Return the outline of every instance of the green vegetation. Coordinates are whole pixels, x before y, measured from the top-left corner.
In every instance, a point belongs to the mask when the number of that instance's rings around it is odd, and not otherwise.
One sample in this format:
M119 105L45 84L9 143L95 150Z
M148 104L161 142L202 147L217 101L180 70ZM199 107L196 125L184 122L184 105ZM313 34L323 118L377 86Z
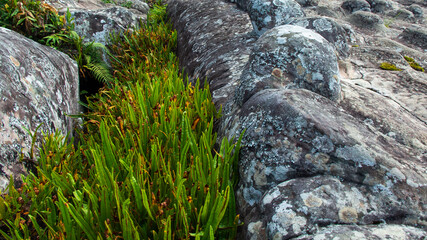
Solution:
M67 143L59 133L45 135L38 159L37 171L22 179L24 184L16 190L11 183L7 193L0 196L0 234L6 239L201 239L234 239L239 221L235 209L234 188L237 182L237 162L240 140L234 145L224 138L218 148L214 148L217 139L213 129L213 122L219 115L212 102L208 87L200 89L198 83L194 86L181 77L178 68L178 60L174 53L176 45L176 33L165 20L165 6L155 5L144 27L125 32L122 36L115 35L111 37L111 50L114 80L110 82L94 96L88 99L87 107L92 111L84 115L84 128L80 135L79 146Z
M413 58L406 56L404 56L405 59L409 64L412 68L418 71L424 72L425 71L424 68L421 67Z
M73 19L69 10L61 17L55 8L47 3L36 0L0 0L0 26L11 29L21 34L42 44L50 46L66 53L72 58L76 60L80 70L79 74L81 79L87 79L94 78L103 83L105 83L113 80L109 68L102 59L102 51L108 54L107 50L103 44L93 42L85 43L83 38L74 31L74 26Z
M71 16L69 12L63 16L60 17L56 9L47 3L33 0L0 0L0 26L8 28L20 33L34 40L46 45L50 45L61 46L63 36L67 36L69 32L73 30L74 26L71 22Z
M387 62L383 62L382 64L381 62L380 68L384 70L395 71L401 71L403 70L396 67L396 66L392 64Z

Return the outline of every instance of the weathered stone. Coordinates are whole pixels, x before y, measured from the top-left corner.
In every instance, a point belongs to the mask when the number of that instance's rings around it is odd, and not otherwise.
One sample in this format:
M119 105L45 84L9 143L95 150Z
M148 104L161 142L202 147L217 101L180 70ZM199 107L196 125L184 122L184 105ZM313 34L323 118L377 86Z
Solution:
M377 13L383 13L389 10L392 10L393 8L391 2L388 0L367 0L367 2L369 2L371 6L371 11Z
M115 6L107 9L91 10L85 10L79 9L71 10L72 15L75 19L75 31L81 36L83 36L85 41L89 42L93 41L97 42L102 43L107 46L108 42L108 38L111 33L120 33L129 28L133 26L137 26L144 16L140 15L136 15L126 8L122 7Z
M341 91L340 101L334 102L312 91L301 89L293 82L292 65L284 69L278 67L286 57L277 59L266 64L255 59L257 52L266 53L278 42L289 39L271 37L272 46L264 39L273 29L269 30L254 43L256 38L250 35L251 28L246 14L234 8L231 4L216 0L170 0L168 9L173 23L178 29L178 49L181 66L193 79L198 76L205 77L210 84L216 106L222 105L223 116L217 125L219 140L223 137L236 137L246 129L243 139L239 165L240 181L236 195L238 210L244 225L238 235L238 239L285 239L291 236L303 239L328 239L353 236L357 239L384 239L388 237L398 239L413 239L425 235L425 231L417 228L426 228L427 168L425 150L427 146L427 108L426 104L427 75L411 68L403 56L410 56L422 66L427 66L427 57L424 50L396 38L408 25L408 21L396 18L388 29L381 25L381 19L367 27L365 22L353 29L354 39L348 57L339 59ZM319 19L320 8L335 18L334 21L343 26L342 19L351 19L350 13L342 10L343 0L319 1L318 6L310 6L303 9L310 19ZM401 1L393 0L390 7L377 15L368 15L380 19L391 10L405 8ZM384 61L391 61L404 70L398 72L382 70L378 66ZM295 51L289 47L273 51L272 56ZM241 9L249 9L241 6L249 1L236 0ZM381 0L368 0L374 10L373 1L380 4ZM244 101L242 90L249 87ZM318 45L312 45L312 51L319 51ZM249 86L258 81L261 85ZM265 40L265 47L259 44ZM291 22L299 22L294 17Z
M373 13L369 12L361 11L357 11L350 15L349 20L354 26L365 29L374 30L380 30L384 29L384 23L382 19L377 15Z
M410 22L414 22L415 21L415 17L413 13L411 11L404 9L400 9L396 10L390 11L386 14L389 16L395 20L395 19L399 19Z
M375 188L352 183L343 182L337 178L326 176L319 176L310 178L299 178L284 182L266 192L259 204L260 219L255 221L265 222L265 229L268 235L268 239L287 239L298 236L305 233L316 231L316 226L321 226L339 224L350 224L367 225L390 220L403 215L409 216L411 210L404 205L393 195L388 192L376 189ZM417 233L424 233L421 229L412 228ZM249 234L248 239L254 236ZM254 233L255 236L260 233Z
M376 212L371 209L371 215L357 213L356 216L365 216L365 221L357 220L358 223L372 223L380 219L391 220L398 218L398 223L411 222L413 218L420 220L425 217L425 210L421 199L427 197L426 180L425 171L427 167L423 159L423 150L427 140L425 135L419 134L418 151L397 142L394 138L376 131L361 119L356 119L342 109L326 99L305 90L273 90L269 89L258 93L245 103L240 112L240 126L247 130L242 143L247 147L241 150L240 171L241 181L237 196L245 223L266 222L266 225L274 224L273 215L283 213L283 211L264 210L258 208L262 196L267 197L266 191L279 184L290 179L295 179L295 184L308 192L310 188L301 183L301 177L309 177L308 183L319 183L318 178L310 179L312 175L327 175L338 176L346 186L354 183L363 198L371 199L367 196L372 196L380 202L369 203L377 208ZM325 220L324 224L349 221L340 216L339 209L330 211L336 214L327 221L324 213L329 206L317 214L317 218ZM299 228L309 230L316 224L322 224L321 220L310 227L307 219L300 216L297 221L305 223ZM301 209L295 209L296 202L289 204L289 208L294 208L294 213L307 214ZM339 204L337 200L327 200L335 206L350 206ZM423 133L427 130L423 124L418 122L415 126L420 127ZM290 188L289 196L300 195ZM261 219L271 211L271 219ZM386 199L390 200L386 205L380 206ZM288 196L282 192L276 196ZM292 224L284 218L283 223ZM281 233L290 233L288 228ZM345 217L351 214L340 213ZM297 233L291 233L297 236L302 230ZM291 217L297 215L290 213ZM279 207L280 204L271 207Z
M301 6L306 7L313 6L317 6L319 4L320 0L296 0Z
M77 64L66 55L49 47L43 46L12 31L4 28L0 28L0 84L0 130L0 164L7 169L8 165L12 165L20 158L21 150L25 157L29 157L32 139L25 129L29 129L33 133L37 127L41 125L39 132L51 133L57 130L72 136L75 122L65 114L79 114L79 94L78 71Z
M267 30L277 26L282 25L289 23L293 18L304 17L305 15L300 5L294 0L250 0L247 7L247 11L251 19L254 29L255 33L259 35L263 34Z
M404 30L399 36L399 38L423 49L424 49L425 52L427 48L427 31L425 28L409 27Z
M256 93L264 89L271 88L283 89L288 88L305 88L324 96L333 100L338 100L340 95L339 77L337 61L334 51L330 44L320 35L310 30L298 26L288 25L284 25L272 29L268 31L259 38L254 47L248 63L242 74L241 82L236 92L236 103L241 106L252 96Z
M347 0L343 2L344 3L340 6L344 9L350 12L351 13L358 11L370 11L370 5L367 1L363 0Z
M417 4L413 4L406 9L410 11L414 14L414 15L417 19L418 18L422 19L424 16L424 12L422 8L418 5Z
M338 16L338 14L336 12L329 8L324 6L318 6L316 9L317 14L321 16L324 16L333 18L337 18Z
M213 94L213 100L217 107L224 104L232 97L243 69L249 57L251 47L256 39L250 34L253 30L249 16L244 12L236 8L235 4L225 3L221 1L198 0L196 5L192 0L178 0L169 2L167 10L178 33L178 45L177 54L180 60L181 66L189 76L193 83L197 78L201 78L201 84L206 78ZM198 21L191 21L191 19L198 19ZM198 10L194 11L195 5Z
M293 20L288 24L295 25L303 27L308 29L312 29L334 45L336 49L342 57L347 57L350 49L348 44L355 41L355 35L353 31L350 26L344 26L338 23L331 18L319 17L309 17L305 18L297 18Z
M304 235L293 239L295 240L318 240L341 239L359 239L380 240L384 239L395 240L423 240L427 234L425 230L409 226L402 225L384 224L378 225L369 225L365 226L349 225L332 225L327 227L321 228L315 233L312 235Z
M142 0L117 0L117 2L116 2L118 5L123 6L127 5L127 8L132 9L138 10L139 12L143 14L147 14L149 10L149 7L147 3Z

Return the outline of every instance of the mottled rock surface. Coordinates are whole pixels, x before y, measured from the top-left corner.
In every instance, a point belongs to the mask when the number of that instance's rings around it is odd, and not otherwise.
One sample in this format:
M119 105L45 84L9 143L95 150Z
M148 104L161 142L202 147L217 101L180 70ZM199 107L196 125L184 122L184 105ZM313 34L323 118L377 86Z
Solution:
M269 30L259 38L252 49L252 53L240 79L240 84L236 92L235 102L240 106L257 92L263 89L272 88L305 88L336 101L340 96L339 74L337 60L334 49L330 43L320 35L308 29L299 26L289 25L282 25Z
M275 20L275 8L280 1L232 0L228 2L201 0L170 0L168 9L172 21L178 32L178 49L181 66L193 79L206 77L211 86L214 103L223 107L223 116L217 126L220 137L236 137L245 130L239 163L240 181L236 196L243 225L239 239L423 239L427 234L427 151L427 78L425 72L414 70L404 56L412 58L424 69L427 64L426 50L423 44L424 20L419 18L427 8L425 1L355 0L294 1L301 5L287 11L300 13L290 16L283 22L259 20ZM303 85L319 71L319 67L334 74L317 74L323 77L323 89L336 89L331 96L320 89ZM384 61L393 64L403 71L390 71L379 68ZM256 2L262 8L266 16L252 13ZM304 62L314 68L298 67ZM335 74L337 81L325 81ZM400 11L400 17L393 16Z
M0 162L2 169L2 175L0 181L0 186L4 188L8 182L10 174L14 174L16 179L20 178L17 173L23 172L22 167L16 165L22 152L25 157L29 157L32 139L26 129L33 133L39 125L43 124L39 130L47 133L51 133L57 130L65 134L69 133L71 138L75 125L75 121L65 115L70 114L79 114L79 88L77 63L66 55L52 48L41 45L23 36L5 28L0 28L0 85Z
M110 34L114 32L119 34L129 28L139 25L140 20L145 21L147 13L149 9L148 5L144 1L136 0L131 1L132 5L128 8L123 7L120 5L127 2L124 0L120 0L116 1L116 4L107 4L100 0L81 0L77 1L73 0L49 0L49 2L61 12L70 11L75 22L75 30L80 36L84 37L84 41L87 42L95 41L106 45L108 44L107 40Z

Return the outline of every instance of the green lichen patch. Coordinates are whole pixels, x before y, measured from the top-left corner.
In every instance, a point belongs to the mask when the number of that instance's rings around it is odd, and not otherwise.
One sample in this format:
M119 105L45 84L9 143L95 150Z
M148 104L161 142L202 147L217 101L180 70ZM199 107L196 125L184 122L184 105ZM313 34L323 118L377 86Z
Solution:
M392 64L387 62L383 62L382 64L381 62L380 68L384 70L395 71L401 71L403 70L396 67L396 66Z
M424 68L423 68L412 58L408 56L404 56L405 59L409 64L412 68L418 71L424 72L425 71Z

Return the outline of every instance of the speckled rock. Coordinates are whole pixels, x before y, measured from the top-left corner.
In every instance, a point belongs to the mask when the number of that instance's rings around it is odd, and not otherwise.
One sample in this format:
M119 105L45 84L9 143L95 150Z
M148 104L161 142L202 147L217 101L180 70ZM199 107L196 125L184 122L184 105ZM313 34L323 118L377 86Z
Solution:
M340 6L344 9L350 12L351 13L358 11L370 11L371 6L370 5L367 1L363 0L347 0L343 2L344 3Z
M409 22L415 22L415 18L414 14L410 11L406 9L399 9L397 10L390 11L387 13L387 17L388 16L394 19L394 20L397 19L405 20Z
M312 29L334 45L335 48L338 52L341 57L347 57L349 53L349 44L355 41L355 35L353 29L348 25L343 25L338 23L334 20L330 18L320 17L308 17L304 18L297 18L293 20L288 24L295 25L303 27L308 29Z
M383 13L389 10L392 10L393 8L391 2L388 0L367 0L367 2L369 2L371 6L371 11L377 13Z
M398 37L401 39L421 48L425 51L427 50L427 30L426 28L414 27L409 27L404 30Z
M123 7L116 6L111 8L95 10L77 9L71 10L71 14L75 19L75 31L80 35L85 37L84 40L89 42L94 41L107 45L107 40L110 33L114 32L118 33L122 32L130 27L139 25L139 20L141 16L136 15L128 9Z
M296 0L296 2L298 2L301 6L306 7L313 6L317 6L319 4L320 0Z
M406 9L410 11L414 14L414 16L417 18L422 19L424 16L424 12L422 8L418 5L417 4L413 4Z
M309 20L308 29L322 12L330 15L338 25L352 24L351 45L346 56L341 55L337 62L341 88L340 101L332 101L317 92L298 87L290 68L283 69L279 67L287 57L265 64L257 54L269 51L273 45L262 47L259 43L264 41L265 35L260 37L250 34L252 29L248 15L242 10L249 1L235 0L237 6L220 0L170 0L168 8L173 24L178 28L178 51L181 65L193 80L198 76L208 81L211 86L213 100L217 107L222 106L222 118L217 122L218 136L230 138L238 136L245 130L239 163L240 181L236 194L238 209L243 224L238 235L239 239L342 239L416 239L425 234L426 223L427 175L427 114L427 74L411 68L403 56L410 56L423 67L427 66L427 57L423 49L398 36L413 24L407 19L391 18L387 15L391 10L404 9L415 3L425 8L419 0L399 1L368 0L375 17L378 21L370 25L353 23L350 13L341 8L344 0L319 1L317 6L302 7ZM386 60L398 66L403 71L389 71L380 69L378 65ZM389 7L380 11L374 10L373 3L390 3ZM280 49L272 55L291 53L294 49ZM286 40L272 37L271 42ZM301 18L294 18L289 22L298 22ZM422 24L416 23L414 27L423 28ZM387 21L387 28L381 22Z
M284 25L272 29L268 31L259 38L254 47L248 63L243 71L240 84L236 92L236 103L240 106L256 93L264 89L273 88L281 89L290 88L305 88L324 96L333 100L338 100L340 95L339 75L336 57L332 46L320 35L310 30L298 26L288 25Z
M220 1L198 0L196 5L193 0L178 0L169 2L167 10L178 33L178 45L177 54L180 60L181 66L189 76L190 80L194 83L197 78L208 80L213 96L213 100L218 108L233 98L234 92L243 69L248 59L251 52L251 48L256 40L252 34L253 29L249 15L237 8L235 4L227 3ZM193 34L204 29L200 34ZM198 21L192 21L192 19L198 19ZM197 7L197 11L193 8Z
M247 7L247 11L251 19L254 29L255 33L259 35L263 34L267 30L277 26L286 24L294 18L302 17L306 16L300 5L294 0L249 0Z
M297 184L301 184L301 177L308 177L316 175L330 175L339 177L345 183L357 183L359 188L365 186L365 190L359 190L363 196L371 196L375 190L384 193L391 199L396 199L395 203L391 204L396 212L377 206L381 211L399 215L399 205L411 210L402 215L424 218L425 212L422 199L427 197L426 174L427 167L424 163L423 150L427 144L425 134L418 135L419 150L398 143L392 136L388 136L376 130L362 119L355 118L341 107L323 97L302 89L280 90L267 89L256 94L246 102L239 113L240 125L246 132L242 143L247 147L241 150L240 171L240 187L237 193L237 198L245 217L244 222L248 224L258 222L265 214L259 208L258 203L269 189L287 180L295 179ZM424 133L427 129L423 123L415 121L415 125ZM317 182L316 178L309 181ZM380 213L374 213L383 218ZM405 220L400 218L400 224ZM333 201L336 206L338 201ZM272 220L264 220L269 223Z
M406 205L397 199L397 197L382 189L341 181L340 179L328 176L319 176L310 178L300 178L284 182L266 192L260 202L259 211L260 221L265 230L268 239L287 239L309 233L315 231L317 226L333 225L338 224L351 224L366 225L389 221L394 218L404 216L410 219L411 213L411 209ZM414 236L425 233L422 229L413 228L413 233L419 233ZM261 231L248 236L248 240L255 235L259 239L263 239L258 235Z
M43 46L12 31L4 28L0 28L0 83L0 160L1 167L9 169L8 165L12 165L18 160L22 151L25 157L29 157L31 145L31 138L25 129L30 129L33 133L39 125L43 124L39 130L48 133L58 130L65 134L69 133L72 137L75 122L65 114L79 114L79 89L77 64L66 55L49 47ZM3 176L2 181L8 181L8 176ZM0 185L5 186L5 182Z
M297 240L321 240L338 239L342 240L346 239L371 240L381 240L385 239L392 240L424 240L427 233L426 231L421 229L409 226L402 225L384 224L380 224L378 225L368 225L364 226L350 225L332 225L324 228L320 228L318 232L312 235L305 235L292 239Z
M382 30L385 28L383 19L382 18L375 14L370 12L360 11L356 11L358 12L355 12L349 16L349 20L354 26L365 29L374 30Z

